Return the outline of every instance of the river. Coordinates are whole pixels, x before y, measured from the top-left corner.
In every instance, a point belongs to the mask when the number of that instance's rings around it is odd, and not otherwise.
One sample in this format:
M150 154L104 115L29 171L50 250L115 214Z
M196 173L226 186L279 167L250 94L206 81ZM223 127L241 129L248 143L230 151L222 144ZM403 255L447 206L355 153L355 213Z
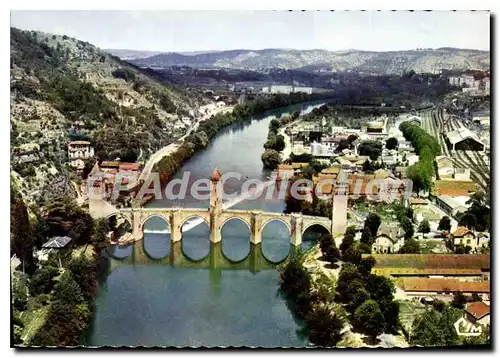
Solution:
M82 344L92 346L236 346L271 347L304 347L309 344L301 322L296 318L289 307L289 302L280 295L278 271L272 268L254 270L216 267L197 268L195 264L188 268L165 264L132 264L122 263L112 269L100 288L91 327L82 340ZM290 114L297 110L307 113L325 102L313 102L275 110L235 124L221 131L205 150L198 153L179 170L175 177L180 179L186 171L190 173L190 182L200 178L209 178L216 167L222 174L229 172L241 173L243 179L254 178L265 180L272 173L263 169L260 157L267 137L269 122L277 116ZM233 261L239 261L250 255L249 230L243 222L232 220L225 224L222 230L221 250L224 256ZM286 258L290 249L288 229L281 223L276 221L268 224L263 230L261 247L262 255L269 261L278 262ZM171 248L166 222L153 217L145 224L144 249L150 257L157 258L168 256ZM182 253L192 261L204 259L210 252L209 227L204 223L182 234ZM284 202L278 199L265 199L263 194L259 199L237 203L232 209L256 209L275 212L283 212ZM185 199L176 201L159 200L149 203L149 207L208 207L208 201L201 203L188 195ZM231 179L226 182L225 192L231 193L240 190L241 181ZM110 247L109 252L116 256L125 256L131 253L133 247L123 248ZM305 240L304 248L311 244Z

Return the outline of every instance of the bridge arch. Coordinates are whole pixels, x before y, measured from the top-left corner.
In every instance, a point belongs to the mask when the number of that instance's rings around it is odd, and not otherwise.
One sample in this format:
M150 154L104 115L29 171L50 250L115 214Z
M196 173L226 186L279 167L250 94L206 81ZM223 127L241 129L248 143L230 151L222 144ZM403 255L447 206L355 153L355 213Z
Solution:
M204 217L195 213L191 213L182 218L181 218L179 227L181 238L181 248L182 254L189 262L198 262L206 258L210 253L210 224L206 217ZM184 226L189 225L188 221L192 219L197 219L201 220L201 223L190 228Z
M223 222L221 222L220 227L221 231L223 229L225 224L230 221L233 220L241 221L241 222L245 223L248 228L248 229L251 234L252 229L251 228L251 223L249 222L244 218L240 216L236 215L233 216L225 217Z
M147 221L155 217L158 218L159 218L167 224L168 228L170 228L170 217L165 215L159 214L154 213L154 214L147 215L141 218L141 221L139 227L141 231L144 231L144 226Z
M282 223L286 226L289 231L290 235L292 231L292 229L290 223L283 219L279 217L275 217L277 218L270 218L268 219L264 222L263 223L261 227L261 232L263 232L267 224L271 223L269 222L277 221Z
M306 224L304 224L302 230L301 235L305 235L303 234L307 231L306 230L314 226L320 226L324 228L328 233L331 233L331 229L328 224L328 223L320 221L313 221Z
M190 214L184 217L183 217L180 223L181 232L183 226L189 219L198 218L202 219L204 223L208 225L208 227L210 227L210 223L205 216L196 214Z
M243 218L235 214L234 216L226 217L222 222L220 226L221 244L221 250L222 254L229 262L236 263L244 261L250 253L251 242L250 242L252 231L250 223ZM225 225L229 222L237 223L241 226L232 227ZM246 226L247 228L247 233L242 226Z
M263 222L261 229L261 253L265 260L271 263L276 264L283 262L289 256L290 252L292 229L290 223L279 217L272 217Z

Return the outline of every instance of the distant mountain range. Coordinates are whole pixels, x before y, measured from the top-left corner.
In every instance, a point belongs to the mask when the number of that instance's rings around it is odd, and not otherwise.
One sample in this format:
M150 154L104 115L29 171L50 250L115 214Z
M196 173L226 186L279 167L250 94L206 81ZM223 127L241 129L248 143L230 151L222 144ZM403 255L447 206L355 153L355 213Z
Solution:
M490 69L490 52L486 51L451 48L440 48L438 49L429 49L402 51L376 52L371 51L351 50L340 51L277 49L249 50L242 49L225 51L197 53L157 53L149 56L143 51L111 50L107 51L142 67L168 67L172 65L198 67L260 70L272 68L295 69L301 69L309 71L319 70L340 72L353 71L381 74L399 74L405 71L413 70L417 72L434 72L441 69L453 70ZM135 59L131 54L136 54Z

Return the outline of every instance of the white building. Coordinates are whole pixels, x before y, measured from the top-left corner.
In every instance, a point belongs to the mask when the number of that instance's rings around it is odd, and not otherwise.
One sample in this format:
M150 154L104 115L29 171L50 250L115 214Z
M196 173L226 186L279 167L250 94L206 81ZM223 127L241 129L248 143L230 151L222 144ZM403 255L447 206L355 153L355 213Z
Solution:
M70 141L68 144L68 152L69 164L73 167L78 168L76 169L81 170L84 168L86 159L94 157L94 148L92 147L90 142L86 141Z

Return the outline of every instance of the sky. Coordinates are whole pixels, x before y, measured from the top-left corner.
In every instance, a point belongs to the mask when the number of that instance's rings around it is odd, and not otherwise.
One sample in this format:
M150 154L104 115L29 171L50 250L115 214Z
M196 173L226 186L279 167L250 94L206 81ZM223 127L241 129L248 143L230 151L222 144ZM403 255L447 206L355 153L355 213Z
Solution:
M252 11L73 11L11 11L11 26L27 30L35 30L69 36L85 41L104 49L122 49L170 52L277 48L343 50L352 49L378 51L405 50L419 48L453 47L486 50L490 50L490 13L485 11L429 11L404 11Z

